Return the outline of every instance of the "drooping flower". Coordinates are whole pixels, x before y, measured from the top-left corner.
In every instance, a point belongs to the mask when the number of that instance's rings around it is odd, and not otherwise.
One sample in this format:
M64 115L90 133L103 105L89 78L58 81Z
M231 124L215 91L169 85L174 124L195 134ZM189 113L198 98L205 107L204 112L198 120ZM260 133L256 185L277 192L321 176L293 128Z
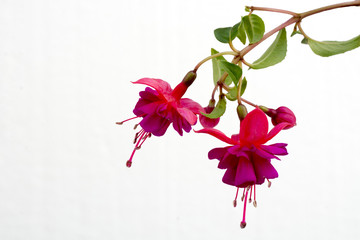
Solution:
M283 129L287 129L291 128L296 125L296 118L294 113L288 108L284 106L282 106L276 109L267 108L263 106L260 106L260 109L264 111L266 115L268 115L271 119L273 125L275 126L280 123L286 122L290 124L286 127Z
M235 207L239 188L244 188L243 195L244 205L243 214L243 218L240 225L243 229L246 225L245 218L246 206L249 190L250 192L249 203L254 196L254 206L256 206L256 200L255 185L259 185L264 183L266 178L270 184L269 179L273 179L278 177L278 173L271 163L271 159L279 159L276 155L287 155L286 143L278 143L269 145L265 145L268 141L278 134L282 130L290 125L286 122L279 123L268 133L268 121L266 115L258 107L246 115L240 126L240 130L239 134L234 135L230 138L220 131L215 129L203 129L195 132L209 134L228 144L226 147L212 149L208 154L209 159L215 159L219 160L218 168L226 170L222 181L227 184L237 187L237 191L234 203Z
M160 79L144 78L132 83L137 84L143 84L149 86L143 91L139 93L140 97L133 111L133 113L137 116L118 123L116 124L121 124L129 120L139 118L143 119L135 127L139 125L143 128L136 134L134 142L135 148L126 164L129 168L132 163L132 159L136 150L140 148L146 139L152 135L159 136L163 136L171 123L174 129L182 136L184 131L189 132L192 128L191 126L196 124L197 120L197 114L205 111L199 104L192 100L187 98L182 98L188 88L195 79L196 75L188 77L189 73L181 83L176 86L173 90L168 83Z

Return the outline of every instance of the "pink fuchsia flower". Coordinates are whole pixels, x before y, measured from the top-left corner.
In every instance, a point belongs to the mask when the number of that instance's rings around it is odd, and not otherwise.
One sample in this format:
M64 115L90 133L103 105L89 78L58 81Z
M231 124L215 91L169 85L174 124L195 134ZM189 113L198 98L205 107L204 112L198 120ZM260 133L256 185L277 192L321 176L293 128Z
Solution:
M256 206L256 200L255 185L263 184L266 180L273 179L278 177L278 173L271 163L271 159L279 159L276 155L287 155L286 143L279 143L268 145L264 145L275 136L283 129L290 125L286 122L279 123L268 133L268 121L266 115L258 108L247 114L240 126L240 133L235 135L230 138L220 131L215 129L204 129L195 132L209 134L228 144L226 147L212 149L208 154L209 159L215 159L219 160L218 168L227 170L222 180L226 184L232 185L238 188L234 202L235 207L239 188L244 188L243 195L244 202L243 219L241 223L243 229L246 225L245 218L246 206L249 190L250 194L249 202L251 202L252 194L254 198L254 206Z
M276 109L276 110L264 107L265 106L260 106L260 109L264 111L266 115L267 115L270 117L273 124L275 126L280 123L287 122L285 123L289 123L289 125L283 129L287 129L291 128L296 125L296 118L294 113L288 108L284 106L282 106Z
M220 119L221 118L217 118L213 119L207 117L203 115L199 115L199 119L201 124L204 128L213 128L219 123ZM215 106L215 101L213 98L211 101L210 99L209 105L206 107L204 109L206 114L210 113L214 110Z
M142 118L139 124L142 128L136 135L134 140L135 148L126 164L129 168L132 163L132 159L136 150L140 148L146 139L152 135L159 136L163 136L167 130L170 124L172 124L174 129L182 136L184 131L189 132L192 128L191 126L196 124L197 120L197 114L205 111L199 104L192 100L187 98L181 98L195 78L195 76L192 81L185 77L183 81L179 84L173 90L167 82L160 79L146 78L141 79L132 83L137 84L143 84L149 86L143 91L139 93L140 97L133 111L133 113L137 116L116 124L121 124L129 120L138 118Z

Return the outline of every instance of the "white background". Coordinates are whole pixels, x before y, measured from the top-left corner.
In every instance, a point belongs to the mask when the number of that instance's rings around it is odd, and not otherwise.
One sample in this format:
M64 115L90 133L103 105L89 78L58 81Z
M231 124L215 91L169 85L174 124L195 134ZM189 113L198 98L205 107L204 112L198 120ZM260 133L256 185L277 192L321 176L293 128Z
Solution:
M135 155L133 167L129 169L124 166L131 153L135 121L119 126L114 123L133 116L132 110L143 87L129 83L143 77L162 78L174 86L202 59L210 54L211 46L220 51L227 51L229 46L217 42L213 35L214 28L231 26L239 21L246 5L274 7L300 12L335 3L335 0L303 1L276 0L272 1L158 0L153 1L79 0L50 1L46 0L0 0L0 240L83 239L168 239L341 239L358 239L360 235L359 142L360 126L359 99L360 49L329 58L324 58L314 55L307 46L300 44L300 35L289 38L287 56L284 62L271 68L246 72L248 87L244 97L253 102L275 108L282 105L290 107L297 115L298 125L293 129L281 132L272 142L288 142L289 155L274 163L280 175L268 189L265 185L257 188L258 208L248 208L246 229L239 229L243 205L233 209L232 203L236 188L221 183L223 170L217 169L217 161L209 161L206 154L211 148L225 146L222 142L205 135L198 135L192 132L181 138L170 128L163 138L150 138ZM352 7L320 14L303 20L303 27L308 35L318 40L347 40L359 34L359 8ZM212 78L211 63L207 63L198 72L198 78L186 95L206 106L210 95ZM238 132L238 121L234 112L235 104L228 104L229 113L222 120L219 126L228 135ZM267 31L288 19L287 15L257 12L264 19ZM265 42L245 58L250 62L259 57L272 40ZM286 32L291 33L293 27L288 27ZM242 48L238 41L235 46Z

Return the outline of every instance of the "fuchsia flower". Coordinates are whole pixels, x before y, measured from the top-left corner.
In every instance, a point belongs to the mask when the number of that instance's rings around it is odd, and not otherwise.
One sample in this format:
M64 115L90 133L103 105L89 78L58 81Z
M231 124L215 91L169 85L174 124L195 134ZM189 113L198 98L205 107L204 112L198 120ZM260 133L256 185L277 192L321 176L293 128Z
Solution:
M243 196L244 202L243 219L241 223L242 228L246 227L245 217L247 197L250 189L250 195L249 202L251 202L251 194L254 198L254 206L256 206L256 201L255 184L263 184L265 180L273 179L278 177L278 173L271 163L271 159L279 159L276 155L287 155L286 143L278 143L270 145L264 145L275 136L283 129L291 125L286 122L279 123L268 133L268 121L266 115L258 107L256 109L247 114L245 118L241 123L240 128L240 133L235 135L230 138L220 131L215 129L206 128L195 132L209 134L230 145L222 148L215 148L208 152L209 159L219 159L218 169L227 169L222 180L224 183L238 187L234 204L235 207L239 188L244 188Z
M133 111L133 113L137 116L116 124L121 124L129 120L137 118L142 118L139 124L142 128L136 135L134 140L135 148L126 164L129 168L132 163L132 159L136 150L140 148L146 139L152 135L159 136L164 135L171 123L176 131L182 136L183 135L183 131L188 132L192 129L191 126L196 124L197 120L196 114L200 114L200 112L204 112L204 110L199 104L192 100L187 98L181 98L184 94L195 78L196 75L193 75L193 79L186 78L179 84L173 90L167 82L160 79L146 78L141 79L132 83L137 84L144 84L148 86L145 90L139 93L140 97Z

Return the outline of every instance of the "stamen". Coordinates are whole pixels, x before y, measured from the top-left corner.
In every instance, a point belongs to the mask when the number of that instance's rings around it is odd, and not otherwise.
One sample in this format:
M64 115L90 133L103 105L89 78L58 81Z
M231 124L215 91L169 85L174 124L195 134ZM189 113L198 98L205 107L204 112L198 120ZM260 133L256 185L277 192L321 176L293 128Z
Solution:
M135 134L135 137L133 143L135 144L137 142L139 135L141 135L144 131L142 128L140 131Z
M143 144L145 141L149 136L150 134L151 136L151 133L145 132L145 133L141 139L142 139L142 141L138 147L140 149Z
M116 124L121 125L126 122L137 118L141 117L143 116L137 116L130 118L120 122L116 122Z
M244 201L245 193L245 189L244 187L242 196L241 201Z
M236 207L237 205L237 200L239 189L239 187L237 187L236 195L234 201L233 202L233 206Z
M255 184L253 185L254 189L254 199L253 204L255 208L257 207L256 194L256 188L255 187L256 185Z
M142 137L147 133L142 129L139 133L135 134L138 135L134 138L136 139L139 139L139 142L138 140L133 150L129 160L126 162L126 166L129 167L131 167L132 163L132 159L134 155L136 150L138 150L138 148L140 144ZM141 136L138 138L139 134Z
M251 185L250 189L249 202L250 204L252 201L251 197L252 195L253 185L252 187Z
M244 203L243 214L243 218L240 224L241 229L242 228L245 228L246 227L246 223L245 218L246 212L247 198L250 187L249 185L246 189L245 199ZM245 191L245 188L244 189Z

